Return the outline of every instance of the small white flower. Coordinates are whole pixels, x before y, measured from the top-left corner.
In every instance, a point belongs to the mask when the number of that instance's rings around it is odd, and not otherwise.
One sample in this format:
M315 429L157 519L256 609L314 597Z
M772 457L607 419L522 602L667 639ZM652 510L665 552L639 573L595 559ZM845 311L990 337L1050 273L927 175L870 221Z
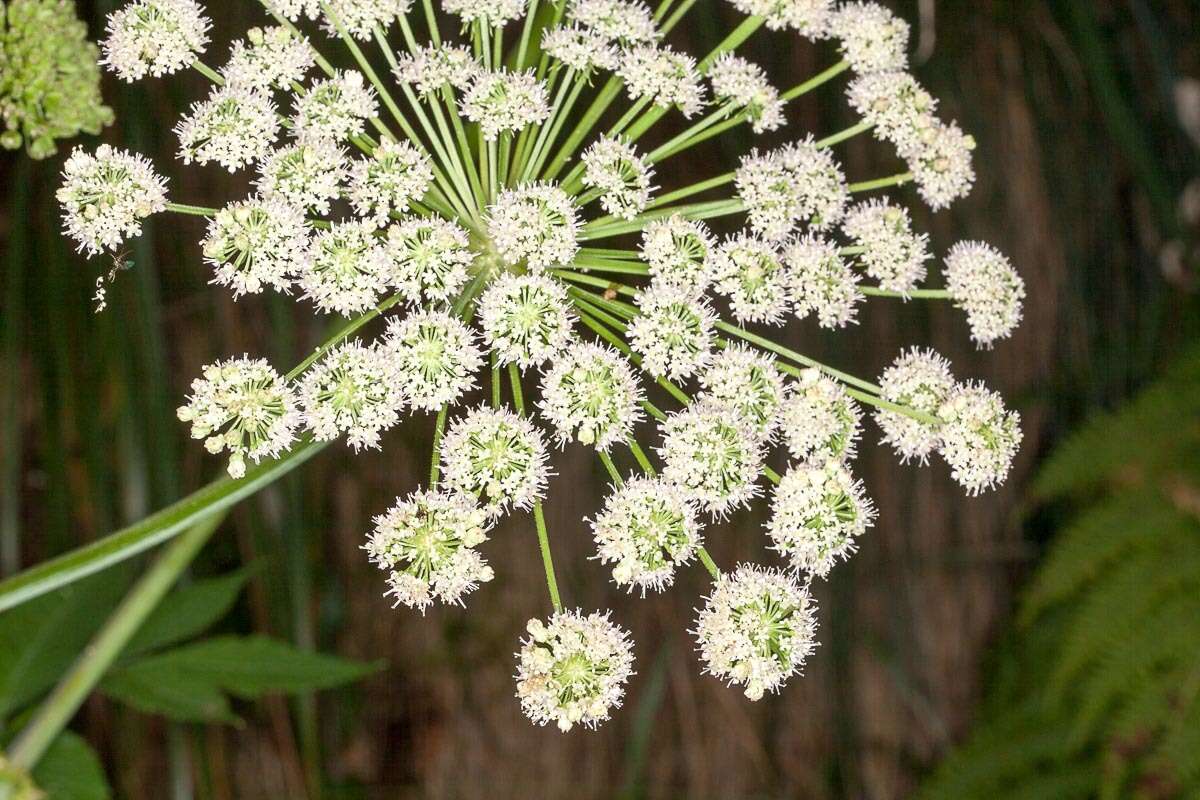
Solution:
M281 200L295 206L324 215L329 213L331 200L339 196L342 185L348 177L346 153L337 143L323 138L298 142L275 150L260 163L255 185L264 198Z
M396 503L390 510L374 519L374 528L363 548L369 554L370 560L388 573L389 595L396 597L396 602L423 611L436 600L446 603L463 605L463 598L481 584L493 580L494 572L476 548L488 539L489 519L473 500L460 495L434 490L415 491Z
M855 480L842 463L831 461L823 465L803 464L792 467L785 473L776 489L772 503L772 515L767 525L768 533L773 542L772 548L788 559L793 569L825 578L838 560L847 560L857 549L857 540L872 524L876 512L860 481Z
M411 6L411 0L325 0L329 9L322 14L324 30L332 37L339 34L337 21L350 37L360 40L371 40L376 27L385 30L398 18L407 14Z
M583 152L581 159L584 166L583 185L600 190L601 204L606 212L621 218L632 220L647 206L652 188L653 169L637 152L633 146L614 138L602 137Z
M936 122L932 127L923 131L921 142L910 149L901 151L915 177L919 192L929 207L935 211L949 207L953 202L968 195L974 184L975 176L972 160L972 153L976 146L975 138L962 132L956 124Z
M842 258L836 245L819 236L803 236L786 244L782 254L783 261L791 271L793 296L796 316L802 319L814 312L821 327L830 329L843 327L856 321L857 307L865 298L859 288L859 277Z
M100 63L110 68L124 81L131 82L141 79L147 75L160 76L174 73L191 65L205 49L209 41L208 32L211 26L200 5L192 0L135 0L108 16L107 36L101 44L103 57Z
M641 293L638 301L640 314L628 324L627 335L630 346L642 359L641 367L656 378L664 376L676 381L686 379L704 367L709 361L715 339L714 327L718 317L705 300L697 298L694 294L672 286L657 286Z
M475 375L483 363L483 355L470 328L457 318L446 312L430 310L389 321L384 347L389 365L413 409L435 411L448 404L456 403L464 393L475 386Z
M447 86L464 91L483 69L468 48L462 46L440 45L428 45L398 58L394 73L398 81L414 86L419 96L424 97Z
M607 612L585 616L579 610L557 612L544 623L536 619L529 620L527 627L529 637L523 640L518 655L517 694L525 715L540 726L552 721L565 733L578 723L593 729L609 718L610 710L621 706L625 685L632 673L633 655L629 633L611 621Z
M774 357L739 343L727 347L720 351L698 379L703 390L696 398L701 401L712 401L732 408L751 425L759 436L769 439L777 427L779 410L786 397L786 389L783 376L776 366Z
M309 19L317 19L321 14L321 0L264 0L264 4L268 10L273 10L289 20L295 21L303 17Z
M855 71L861 74L902 69L907 65L907 52L910 30L908 23L897 17L889 10L875 2L849 2L839 7L830 20L830 30L833 36L839 40L840 50Z
M375 237L375 229L372 223L358 220L334 222L329 229L316 232L312 239L307 267L298 282L306 298L312 300L321 311L338 313L344 316L360 313L376 305L387 284L389 261L386 252Z
M508 22L524 16L527 4L524 0L442 0L442 7L446 12L460 17L465 27L476 21L493 28L502 28Z
M707 226L703 222L689 220L678 214L651 221L643 228L640 254L647 263L654 287L675 287L687 294L699 297L707 290L712 280L709 255L716 245L715 239Z
M446 484L464 495L479 498L489 516L498 516L509 508L529 509L543 496L549 475L545 443L539 430L526 419L507 410L482 407L468 412L466 416L452 422L441 443L440 454Z
M804 662L815 648L816 608L808 590L782 571L743 563L732 575L721 575L699 614L695 632L705 671L733 685L742 685L747 698L755 702L768 691L775 692L793 675L801 672Z
M701 540L701 528L693 506L676 487L657 479L636 478L629 481L607 498L603 510L591 523L601 563L613 565L612 575L615 583L632 591L636 586L644 597L647 590L660 591L672 584L678 567L691 561Z
M381 433L397 423L404 398L400 387L396 384L385 352L374 346L367 346L355 341L340 345L307 370L301 382L299 392L305 423L318 441L333 440L343 433L347 433L349 444L357 451L363 448L378 448Z
M236 298L245 293L257 294L266 286L282 291L290 289L292 277L302 272L307 264L310 228L302 210L281 201L253 198L225 206L209 221L202 247L205 260L214 267L214 283L230 287Z
M979 383L967 383L957 386L940 408L938 414L943 421L939 451L951 467L953 478L966 488L968 494L973 496L1004 482L1023 437L1019 413L1005 409L1002 398Z
M422 198L434 177L429 158L410 142L384 139L369 157L355 161L351 167L347 195L358 216L372 218L378 226L383 227L391 214L400 214L407 210L412 202Z
M787 28L796 29L802 36L811 39L822 39L828 37L828 29L833 12L834 0L731 0L732 5L746 15L766 17L766 27L772 30Z
M935 116L937 101L908 73L899 70L861 75L849 84L847 91L848 103L872 126L879 137L894 144L900 152L913 152L918 149L930 130L939 124Z
M331 78L314 81L306 91L295 97L292 134L298 139L323 138L339 142L362 133L364 129L364 121L373 118L377 112L377 103L372 89L364 85L362 74L356 71L339 71Z
M476 257L469 245L469 237L466 231L456 223L435 217L422 217L410 216L389 227L386 248L392 263L392 282L411 305L420 306L422 301L447 303L458 294L468 279L468 269Z
M995 341L1009 337L1021 321L1023 304L1026 293L1024 282L1007 258L993 247L981 242L964 241L954 245L946 257L944 273L948 290L956 306L966 312L972 338L981 347L990 348Z
M515 363L522 369L540 365L563 350L572 337L573 317L565 287L558 280L545 275L517 275L506 272L497 277L482 294L478 306L478 315L486 343L494 352L499 364Z
M462 113L468 120L478 123L486 141L495 140L502 133L512 134L530 125L545 121L550 112L545 84L536 77L532 70L517 73L502 71L480 71L474 77L462 100Z
M848 211L842 226L843 231L856 245L865 249L858 257L867 275L875 279L881 289L897 292L905 296L924 280L926 273L925 262L931 258L928 248L928 236L914 233L908 210L891 204L887 199L874 199L858 204Z
M575 0L568 3L567 20L595 31L609 41L624 47L656 41L659 35L650 9L641 0Z
M210 453L229 452L228 474L235 479L244 477L246 457L257 463L264 457L276 457L293 443L300 418L294 391L287 381L272 369L266 360L243 357L216 363L204 368L203 377L193 381L187 404L176 410L180 421L191 422L191 438L205 440L205 447Z
M615 443L627 440L634 426L641 418L640 404L644 396L629 362L612 348L593 343L574 343L554 359L542 379L542 398L539 405L541 412L553 427L560 446L573 439L606 452Z
M732 314L739 323L749 322L776 325L781 323L791 301L790 285L791 277L771 244L751 235L743 233L726 240L711 254L710 272L714 278L716 291L729 297Z
M315 51L307 39L302 36L295 35L285 27L277 26L263 29L256 27L248 29L246 39L238 39L232 44L229 59L221 73L227 84L265 90L276 88L287 88L294 82L301 81L315 63Z
M532 183L503 191L487 211L488 236L505 264L518 265L523 262L533 271L540 271L553 266L571 264L579 248L577 241L579 226L578 211L571 197L554 184Z
M755 133L776 130L786 123L783 111L784 104L776 88L770 84L762 68L732 53L726 53L713 62L708 72L714 95L718 102L728 103L731 107L745 110Z
M735 508L745 505L760 492L756 482L762 469L764 453L761 439L750 423L742 418L734 408L714 402L700 402L670 416L662 423L663 443L657 450L664 462L663 479L679 488L690 498L715 517L722 518Z
M630 99L648 98L655 106L665 109L677 107L686 118L690 118L705 106L705 89L693 58L664 46L650 45L638 45L623 51L617 74L624 80Z
M274 103L264 91L244 86L215 87L207 99L193 104L187 116L180 120L175 129L180 142L179 156L185 164L195 163L204 164L215 161L230 172L263 159L269 155L279 129L279 121Z
M774 241L784 238L803 222L816 231L823 231L837 224L843 217L849 198L849 190L842 170L828 149L817 148L812 136L761 156L755 151L743 158L734 178L738 195L745 205L751 227L767 240Z
M619 63L619 51L604 35L592 29L576 24L557 27L546 32L543 36L541 46L543 50L566 66L584 74L589 74L598 69L615 70Z
M846 461L854 457L856 441L861 431L861 413L857 405L840 384L814 368L807 368L793 385L790 395L780 410L781 430L790 453L797 460L820 464L828 460Z
M105 250L115 251L126 238L141 235L142 219L166 209L166 180L155 172L151 163L145 157L101 144L92 155L77 146L63 166L63 182L55 195L61 205L66 233L78 242L79 250L86 250L91 256Z
M903 353L882 374L879 380L882 399L935 417L956 386L948 361L932 350L921 351L914 348ZM905 464L914 458L923 465L928 462L928 455L938 446L940 439L940 426L920 421L902 413L877 408L874 418L884 433L883 442L891 445Z

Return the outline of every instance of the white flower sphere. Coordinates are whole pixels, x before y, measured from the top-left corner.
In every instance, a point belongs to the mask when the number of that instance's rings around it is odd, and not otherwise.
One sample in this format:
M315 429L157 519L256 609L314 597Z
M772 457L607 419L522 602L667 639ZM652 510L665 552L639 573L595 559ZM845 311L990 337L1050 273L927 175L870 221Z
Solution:
M740 323L781 324L791 303L791 275L785 267L773 245L757 237L743 233L727 239L712 253L710 271L714 278L716 291L728 297L734 318Z
M338 197L349 175L346 151L334 141L318 138L284 146L271 152L259 163L255 186L264 198L282 201L302 209L324 215L330 212L330 201Z
M828 29L834 10L834 0L731 0L732 5L744 14L765 17L767 28L774 30L792 28L808 39L820 39L828 37Z
M785 124L784 105L777 89L768 81L765 71L760 67L732 53L725 53L712 64L708 74L716 99L734 108L743 109L751 123L752 129L756 134L778 129Z
M124 81L133 82L148 75L160 76L174 73L191 65L207 46L211 24L199 3L192 0L135 0L109 15L107 26L107 36L101 43L103 57L100 63L107 66Z
M634 426L641 418L640 405L643 395L638 379L628 361L613 348L593 343L574 343L554 359L542 379L542 398L539 405L542 415L550 422L561 445L573 439L606 452L615 443L628 440Z
M762 439L746 421L731 407L712 402L700 402L670 416L662 424L663 440L658 452L664 463L663 479L679 487L689 499L693 500L715 517L722 518L735 508L745 505L760 492L756 482L762 470L764 453Z
M101 144L92 155L79 148L74 149L63 166L63 182L55 195L62 208L65 229L68 235L77 241L79 250L84 250L93 255L106 250L115 250L127 238L140 235L143 219L166 209L166 180L155 172L152 165L145 157Z
M644 210L649 201L652 186L653 168L637 152L633 146L618 139L602 137L583 152L581 159L584 166L583 185L599 191L602 206L609 214L626 219L633 219Z
M678 214L674 214L669 217L650 221L643 230L640 255L647 264L654 288L669 287L698 298L708 289L712 281L710 254L716 246L716 239L704 222L689 220Z
M386 224L390 217L407 211L413 202L421 199L434 177L429 158L410 142L384 140L368 157L354 162L349 173L348 197L358 216L372 219L379 228Z
M486 141L494 141L503 133L512 134L528 126L545 121L550 112L546 87L532 72L483 71L476 72L463 98L463 114L468 120L477 123Z
M659 479L637 478L627 482L606 499L603 510L591 523L601 563L613 565L612 575L615 583L630 590L638 588L644 597L647 590L660 591L673 583L677 568L692 559L700 542L701 527L692 504L678 488Z
M968 195L975 182L972 154L976 146L975 138L963 132L956 124L937 121L931 127L921 132L920 142L908 149L902 149L900 153L907 161L916 181L919 192L928 206L935 211L949 207L953 202Z
M395 380L399 381L408 401L416 410L435 411L448 404L455 404L463 394L475 386L475 375L483 363L483 355L476 342L476 335L462 321L444 311L430 310L389 321L384 347Z
M807 368L793 385L790 394L780 410L780 429L789 451L796 460L822 463L827 460L848 460L854 458L857 439L861 431L861 411L839 383L815 368Z
M867 275L875 279L880 289L899 293L905 297L924 280L926 273L925 262L931 258L928 248L928 236L914 233L908 211L885 200L868 200L851 208L847 213L842 225L843 233L864 251L857 257Z
M610 42L624 47L652 42L660 37L650 9L640 0L576 0L567 6L567 18L572 22L597 33Z
M959 242L950 251L945 260L945 272L946 284L955 305L966 312L972 338L981 347L991 347L995 341L1009 337L1021 321L1023 304L1026 293L1024 282L1006 257L992 246L979 242Z
M446 484L464 495L478 498L489 516L498 516L510 508L528 509L543 496L549 475L546 448L541 432L526 419L507 410L481 407L452 422L441 442L440 455Z
M469 279L468 270L476 256L470 245L468 233L458 224L441 218L409 216L388 227L386 249L391 262L391 282L412 306L420 307L424 303L451 303Z
M642 368L655 377L665 376L673 380L686 379L704 367L710 359L715 337L714 329L717 317L706 301L694 297L693 293L673 286L653 287L639 295L640 314L630 322L627 331L630 347L642 358Z
M767 530L775 550L788 559L794 569L824 578L838 561L847 559L857 548L857 540L873 522L875 511L862 486L840 462L830 461L823 465L802 464L794 466L785 473L774 493Z
M387 285L389 262L387 254L375 237L375 226L371 221L349 220L334 223L326 230L317 231L312 238L307 265L298 282L306 298L312 300L320 311L337 313L346 316L360 313L376 305Z
M633 46L621 52L621 62L616 73L625 83L629 97L633 99L646 98L657 107L664 109L676 108L688 119L700 111L706 103L704 87L694 59L665 46L645 44Z
M404 402L403 387L396 383L386 352L375 346L354 341L340 345L307 370L300 384L299 395L305 425L317 440L328 441L346 433L349 443L356 451L365 448L378 448L381 433L396 424Z
M546 621L531 619L527 626L528 635L518 653L517 696L526 715L540 726L553 721L563 733L580 724L593 729L609 718L610 710L620 707L625 685L632 673L633 655L628 632L610 620L608 614L594 613L586 616L577 610L557 612Z
M363 133L364 121L376 115L377 103L372 89L365 85L362 74L356 71L342 71L329 78L314 81L305 92L296 97L291 132L299 140L324 139L340 142Z
M781 571L744 563L731 575L721 575L698 617L695 632L705 671L729 683L742 685L747 699L760 700L766 692L777 692L791 676L800 672L805 661L815 648L816 606L807 589Z
M795 315L802 320L811 314L815 316L820 327L830 329L841 328L856 321L858 305L866 299L859 287L859 278L840 254L838 246L821 236L805 235L786 244L781 257L790 271Z
M764 439L770 439L778 425L778 413L788 393L783 376L776 366L774 357L741 344L734 344L720 350L698 379L703 390L696 398L701 401L710 400L733 409Z
M841 222L849 197L849 190L842 169L828 150L816 147L815 141L810 137L762 155L754 151L743 159L735 174L737 192L744 205L752 229L768 241L780 241L803 223L815 231L824 231Z
M1006 409L1000 396L977 382L958 385L942 405L937 415L943 420L939 451L952 469L952 475L972 497L1004 481L1023 437L1019 413Z
M504 190L488 209L487 222L488 235L503 261L510 265L526 264L532 271L540 271L553 266L570 264L578 251L577 237L579 225L578 212L573 200L560 187L543 183L535 183Z
M186 164L215 162L231 172L266 158L278 134L279 122L275 106L269 95L259 89L243 86L216 87L206 100L193 104L188 115L174 128L180 142L179 158Z
M935 417L956 386L949 362L934 351L913 348L898 357L881 375L879 381L882 399ZM928 457L938 446L941 434L939 424L918 420L907 414L880 408L875 411L875 420L884 433L883 442L892 446L904 463L914 460L923 465L928 462Z
M545 275L505 273L493 281L480 298L478 315L485 341L495 354L499 364L515 363L522 369L540 365L564 348L572 337L573 316L565 288L558 280Z
M903 69L907 64L907 50L910 32L908 23L894 15L890 10L875 2L848 2L840 6L830 19L830 32L838 41L842 54L857 73L868 73Z
M201 244L204 257L214 269L213 282L232 288L235 298L243 294L257 294L267 286L284 292L290 288L293 277L303 272L307 266L310 228L302 210L281 201L253 197L248 200L230 204L219 211L209 222L206 235Z
M263 90L289 87L292 83L301 81L315 63L316 51L304 36L295 35L285 27L276 26L263 29L255 27L248 30L246 39L237 39L231 47L229 59L220 73L228 85L248 87Z

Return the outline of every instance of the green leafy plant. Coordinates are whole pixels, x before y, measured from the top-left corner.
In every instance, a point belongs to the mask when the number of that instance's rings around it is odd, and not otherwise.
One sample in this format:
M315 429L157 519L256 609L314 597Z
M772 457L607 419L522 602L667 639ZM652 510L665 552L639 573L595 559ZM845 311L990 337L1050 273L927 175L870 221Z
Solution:
M1040 500L1065 500L1077 511L1057 536L1022 599L1018 626L998 668L998 679L973 738L945 762L921 793L923 798L1024 797L1194 797L1200 790L1200 348L1189 352L1161 379L1120 410L1100 416L1071 437L1047 460L1033 488Z

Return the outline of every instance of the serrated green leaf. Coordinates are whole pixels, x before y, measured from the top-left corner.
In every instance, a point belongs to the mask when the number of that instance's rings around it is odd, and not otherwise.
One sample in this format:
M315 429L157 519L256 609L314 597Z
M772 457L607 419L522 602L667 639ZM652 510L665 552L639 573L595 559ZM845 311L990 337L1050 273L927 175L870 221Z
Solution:
M51 744L32 771L34 781L50 800L108 800L112 795L99 759L88 743L84 739L69 731L64 731Z
M127 645L123 660L128 661L136 656L189 639L205 631L225 615L233 605L249 577L249 571L242 569L222 576L199 580L171 592L147 619Z

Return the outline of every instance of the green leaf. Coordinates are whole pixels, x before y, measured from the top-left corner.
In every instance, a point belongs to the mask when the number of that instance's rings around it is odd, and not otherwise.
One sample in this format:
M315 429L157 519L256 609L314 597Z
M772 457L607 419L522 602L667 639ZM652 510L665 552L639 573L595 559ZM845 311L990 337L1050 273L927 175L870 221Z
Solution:
M249 577L249 572L243 569L218 577L200 580L171 592L151 614L126 646L124 660L192 638L206 630L224 616L233 605Z
M70 731L64 731L53 741L31 773L37 786L52 800L108 800L112 795L99 759L86 741Z
M196 676L163 668L153 663L141 662L130 667L117 669L104 679L99 688L106 695L146 714L161 715L180 722L217 722L236 723L238 719L231 710L228 699L216 685Z

